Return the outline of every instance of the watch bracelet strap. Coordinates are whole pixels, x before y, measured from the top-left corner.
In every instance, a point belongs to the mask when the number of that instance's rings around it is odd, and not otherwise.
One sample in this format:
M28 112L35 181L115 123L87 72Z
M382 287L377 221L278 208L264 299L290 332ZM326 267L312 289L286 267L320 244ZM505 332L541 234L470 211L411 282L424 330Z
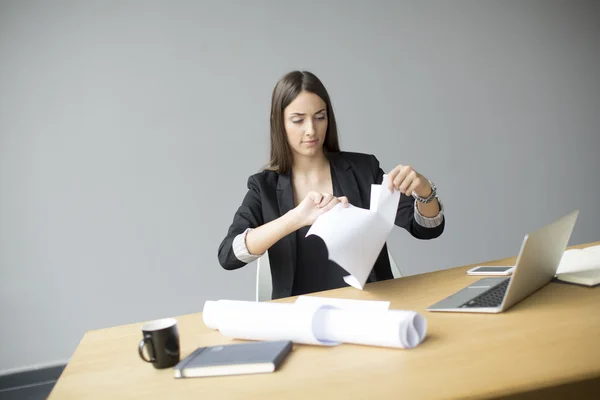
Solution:
M426 198L425 198L418 196L414 191L411 195L418 201L425 204L429 203L434 200L433 199L437 197L437 189L436 187L431 180L428 181L431 187L431 194Z

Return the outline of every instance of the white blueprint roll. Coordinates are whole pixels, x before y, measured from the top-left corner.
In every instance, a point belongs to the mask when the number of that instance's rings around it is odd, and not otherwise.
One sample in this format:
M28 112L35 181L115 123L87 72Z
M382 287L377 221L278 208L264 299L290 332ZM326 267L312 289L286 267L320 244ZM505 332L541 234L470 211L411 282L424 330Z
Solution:
M426 335L427 327L426 319L420 314L413 311L391 310L376 312L335 308L330 305L299 305L291 303L271 303L228 300L206 301L203 313L203 319L206 325L214 329L218 329L222 334L231 338L253 340L290 340L296 343L324 345L335 345L341 343L349 343L398 348L413 348L420 344Z
M307 307L297 307L293 304L244 301L220 300L216 302L206 302L203 314L203 318L206 325L217 329L224 335L232 338L252 340L290 340L296 343L323 345L331 345L339 343L328 343L315 337L314 332L322 328L314 326L317 320L315 317L317 312L322 309L332 308L330 306L322 305Z
M380 312L353 311L337 309L323 309L317 315L317 319L315 335L318 339L336 342L399 348L413 348L420 344L426 336L427 326L426 319L420 314L413 311L392 310Z

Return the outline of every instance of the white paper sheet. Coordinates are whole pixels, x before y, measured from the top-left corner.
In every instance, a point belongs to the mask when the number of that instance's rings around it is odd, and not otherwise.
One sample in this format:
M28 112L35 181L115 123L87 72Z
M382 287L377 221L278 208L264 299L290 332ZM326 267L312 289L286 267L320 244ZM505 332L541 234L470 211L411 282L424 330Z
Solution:
M578 272L592 270L600 268L600 246L593 246L582 249L569 249L564 252L557 270L557 276L561 274L580 273Z
M203 318L207 326L218 330L224 335L232 338L251 340L290 340L296 343L319 345L336 345L340 343L349 343L397 348L413 348L420 344L426 335L427 323L422 315L413 311L385 310L379 304L377 311L373 311L373 306L341 309L328 304L321 304L317 301L302 301L298 304L294 303L273 303L227 300L207 301L204 308ZM346 305L351 304L339 299L326 299L330 300L341 300L338 304Z
M294 304L301 306L308 306L312 307L324 305L329 305L339 309L358 311L369 311L373 312L380 311L387 311L390 305L390 301L376 301L368 300L370 301L350 299L329 298L314 296L299 296Z
M372 185L371 190L370 209L368 210L352 206L344 207L340 204L318 218L308 231L307 236L316 235L322 238L327 247L330 259L342 267L350 274L343 279L350 285L362 290L387 238L393 227L401 192L396 190L392 193L388 188L388 176L384 175L382 185Z

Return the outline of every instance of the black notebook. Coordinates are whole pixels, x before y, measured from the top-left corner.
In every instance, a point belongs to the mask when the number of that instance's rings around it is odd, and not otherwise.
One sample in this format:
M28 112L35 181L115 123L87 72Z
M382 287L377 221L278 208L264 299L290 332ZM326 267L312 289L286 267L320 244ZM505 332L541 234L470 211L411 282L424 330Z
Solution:
M267 373L275 371L292 349L292 341L264 341L262 342L251 342L199 348L173 367L175 371L175 378L201 377L214 376L248 374Z

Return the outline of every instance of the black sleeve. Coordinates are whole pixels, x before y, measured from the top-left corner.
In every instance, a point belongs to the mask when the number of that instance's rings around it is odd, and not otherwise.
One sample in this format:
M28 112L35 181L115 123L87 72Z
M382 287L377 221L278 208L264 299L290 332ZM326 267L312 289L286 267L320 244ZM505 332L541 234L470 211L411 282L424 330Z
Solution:
M431 239L439 237L444 230L445 224L445 216L440 225L432 228L419 225L415 220L414 216L415 210L415 199L411 196L407 196L401 193L395 221L395 225L396 225L405 229L414 237L420 239ZM376 157L372 155L372 168L376 184L381 184L383 180L384 171L381 169L380 164Z
M248 228L255 228L263 224L263 220L260 191L259 186L254 177L252 175L248 180L247 186L249 190L245 196L241 205L238 209L234 216L233 221L229 228L227 235L220 244L218 251L218 256L219 262L224 269L229 270L239 269L248 263L243 262L236 257L233 251L233 241L236 236L242 233Z

